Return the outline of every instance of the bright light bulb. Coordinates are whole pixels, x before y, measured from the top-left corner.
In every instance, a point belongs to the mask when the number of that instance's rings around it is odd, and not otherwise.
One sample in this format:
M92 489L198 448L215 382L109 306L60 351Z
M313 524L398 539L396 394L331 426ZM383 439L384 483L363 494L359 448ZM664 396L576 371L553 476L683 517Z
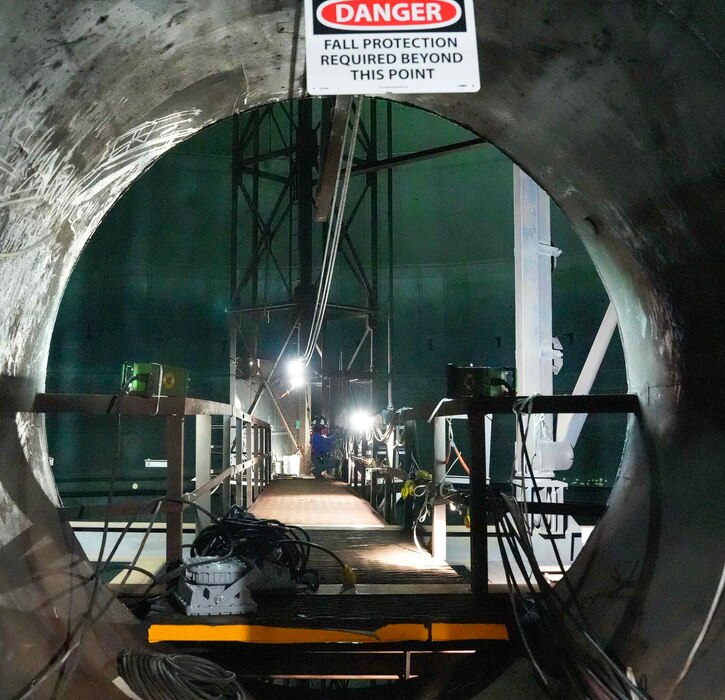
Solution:
M350 414L349 421L350 431L357 433L366 433L372 428L374 420L373 416L363 411L356 411Z
M303 360L299 357L288 362L286 367L289 386L292 390L300 388L306 384L306 367Z

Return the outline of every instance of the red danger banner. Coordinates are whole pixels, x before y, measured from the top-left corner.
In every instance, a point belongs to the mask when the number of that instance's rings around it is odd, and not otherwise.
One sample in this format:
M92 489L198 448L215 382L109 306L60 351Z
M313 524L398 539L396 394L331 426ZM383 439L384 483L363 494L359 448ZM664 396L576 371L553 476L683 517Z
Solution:
M306 51L308 91L314 95L452 92L471 92L479 90L479 70L472 0L305 0Z
M316 17L322 25L335 29L358 31L422 31L447 27L459 21L462 15L462 7L455 0L441 0L402 2L387 2L383 0L326 0L317 8Z

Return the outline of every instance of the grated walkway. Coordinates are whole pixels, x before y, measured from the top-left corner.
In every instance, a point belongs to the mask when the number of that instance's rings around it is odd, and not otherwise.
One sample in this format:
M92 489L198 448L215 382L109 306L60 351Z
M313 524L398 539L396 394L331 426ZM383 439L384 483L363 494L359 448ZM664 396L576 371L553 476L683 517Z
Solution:
M275 479L265 488L253 505L249 508L249 512L259 518L280 520L285 523L305 527L355 528L359 529L384 528L385 523L366 501L356 496L346 484L331 480L321 480L303 478Z
M367 502L359 497L344 483L330 480L316 480L312 478L277 479L269 484L249 510L255 517L279 520L284 523L308 528L312 541L333 551L356 571L359 584L383 585L464 584L463 578L446 563L434 560L429 553L416 547L411 534L399 528L388 526ZM339 583L339 565L324 552L313 550L310 556L309 567L319 571L322 584Z

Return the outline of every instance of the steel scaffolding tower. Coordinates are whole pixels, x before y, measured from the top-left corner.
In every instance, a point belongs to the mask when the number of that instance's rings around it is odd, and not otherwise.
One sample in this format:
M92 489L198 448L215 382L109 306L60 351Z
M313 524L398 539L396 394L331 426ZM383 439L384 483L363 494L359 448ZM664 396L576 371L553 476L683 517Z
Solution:
M389 381L390 342L381 343L376 329L390 325L392 294L392 169L382 178L379 173L380 132L385 131L387 158L392 158L392 108L380 110L377 99L362 102L353 167L353 176L338 249L345 264L338 267L316 355L311 364L311 380L306 389L286 393L281 360L297 356L309 336L319 280L320 254L330 233L329 204L339 169L333 155L339 154L341 117L344 131L349 114L342 112L339 98L281 103L233 117L230 255L230 401L241 401L239 382L247 382L253 387L252 400L242 408L253 414L264 394L271 400L289 438L297 446L307 443L311 405L333 422L340 419L342 410L350 404L371 408ZM379 307L379 236L387 233L389 294L387 308ZM359 328L355 347L345 348L339 340L340 328L351 334L353 325ZM383 219L380 212L381 184L387 189L387 216Z

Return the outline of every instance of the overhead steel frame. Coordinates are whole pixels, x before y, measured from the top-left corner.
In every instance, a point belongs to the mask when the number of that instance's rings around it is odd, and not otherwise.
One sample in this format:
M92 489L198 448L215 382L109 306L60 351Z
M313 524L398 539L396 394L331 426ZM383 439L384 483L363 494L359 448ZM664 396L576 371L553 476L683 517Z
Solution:
M291 318L291 334L275 362L275 369L289 344L304 342L308 336L315 303L314 250L321 250L327 237L332 193L342 160L340 149L350 115L351 98L339 97L315 101L309 99L277 104L233 117L230 259L231 318L230 325L230 401L234 403L241 348L249 358L258 358L259 323L269 313L288 313ZM364 177L366 182L347 209L339 248L348 270L357 281L367 304L329 303L319 354L323 412L332 421L352 398L351 382L369 384L371 409L377 392L387 385L387 408L393 409L393 355L394 168L484 145L486 140L478 138L398 156L393 153L394 113L392 102L365 99L357 137L357 154L351 170L353 178ZM361 335L348 359L323 352L329 323L335 319L354 317L364 321ZM353 236L353 225L366 204L369 210L369 252L364 257ZM387 301L383 310L379 296L379 241L383 232L387 239ZM276 273L284 288L284 298L268 298L269 278ZM300 429L295 437L298 445L304 444L308 432L309 404L307 400ZM262 378L259 392L247 410L253 413L261 392L269 388L270 376ZM382 320L386 323L385 347L375 339ZM358 359L366 346L370 352L364 365ZM243 209L250 223L240 231ZM283 248L278 240L286 229L287 245ZM381 216L381 197L385 197L385 216ZM261 133L269 134L266 145L261 141ZM251 332L242 331L242 318ZM286 424L281 408L278 412Z
M231 312L230 317L230 401L236 401L236 380L241 374L240 357L259 357L260 321L270 313L289 314L291 326L289 336L275 362L274 372L289 346L298 346L308 338L314 310L316 288L314 251L322 249L328 232L329 202L339 161L334 156L348 123L345 114L340 133L340 110L334 98L321 100L319 110L313 99L280 104L232 117L232 177L230 259ZM360 318L363 322L362 334L349 358L335 357L324 353L326 328L318 345L320 383L322 387L322 409L333 421L343 403L349 403L350 381L369 383L372 407L373 382L387 378L377 375L375 332L380 311L378 301L378 241L380 230L378 155L378 101L370 100L363 113L358 130L356 168L367 167L364 186L348 207L339 247L347 269L357 281L367 303L344 303L337 299L328 304L329 315L324 326L340 318ZM352 233L353 224L367 202L370 223L369 252L363 254ZM300 426L293 438L297 445L303 445L309 430L309 398L296 407ZM270 375L261 379L260 391L246 411L253 412L265 387L273 400ZM270 276L280 279L283 295L268 292ZM370 351L364 364L358 359L367 345ZM392 110L387 109L387 130L391 132ZM392 208L388 212L389 242L391 238ZM277 411L285 424L288 420L277 403ZM388 190L392 193L392 175L388 175ZM355 371L355 364L364 367L365 371ZM284 234L287 246L280 244Z

